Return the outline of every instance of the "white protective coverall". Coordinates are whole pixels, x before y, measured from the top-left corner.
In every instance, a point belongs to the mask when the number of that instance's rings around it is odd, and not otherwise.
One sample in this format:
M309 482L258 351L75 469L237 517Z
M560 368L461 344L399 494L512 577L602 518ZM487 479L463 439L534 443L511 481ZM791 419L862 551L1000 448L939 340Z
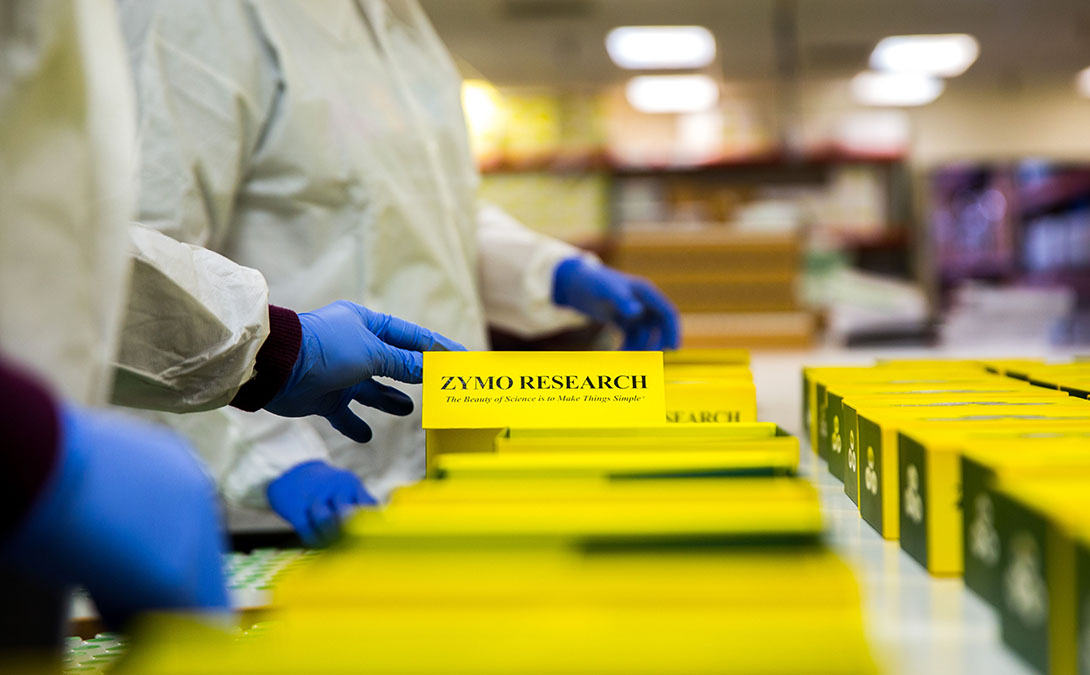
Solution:
M529 231L495 207L477 207L478 182L461 109L460 76L416 0L121 0L124 29L133 61L140 114L140 220L180 240L209 247L266 275L272 303L304 310L342 298L419 323L475 349L487 349L486 324L531 336L578 325L581 316L551 303L552 273L559 260L581 254L573 247ZM332 458L333 463L354 470L380 500L391 488L423 477L424 455L418 387L399 385L413 397L418 409L409 417L397 418L355 405L376 433L370 443L360 446L330 429L323 421L272 419L269 415L243 416L229 410L175 419L213 466L229 502L262 507L268 481L302 460Z
M119 399L176 410L203 409L227 403L252 373L255 354L268 333L267 288L261 275L213 253L179 243L152 230L131 226L134 136L133 96L116 9L111 0L5 0L0 16L0 352L31 367L67 399L86 404L103 404L109 396L114 365L120 365ZM130 276L136 292L128 294Z

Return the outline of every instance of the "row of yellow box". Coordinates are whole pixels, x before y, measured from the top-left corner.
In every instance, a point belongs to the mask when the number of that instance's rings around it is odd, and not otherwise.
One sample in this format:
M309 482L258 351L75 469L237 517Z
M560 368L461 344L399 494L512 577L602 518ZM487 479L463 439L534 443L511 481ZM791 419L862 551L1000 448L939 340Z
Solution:
M1081 384L1090 380L1090 364L1051 365L1019 360L992 362L889 362L870 368L811 368L804 373L805 409L813 448L828 461L830 472L844 479L846 493L859 505L862 517L886 538L899 539L902 548L936 576L964 576L965 584L999 612L1004 642L1042 673L1090 672L1090 482L1090 402L1076 395Z
M298 566L280 580L274 592L274 621L237 638L211 634L164 619L145 628L152 635L125 666L133 673L560 673L873 673L876 669L865 641L858 590L850 569L823 545L819 497L813 486L795 476L799 444L772 424L742 423L691 425L659 423L654 426L622 429L508 429L482 441L476 452L435 455L428 480L397 490L386 507L356 515L339 547Z

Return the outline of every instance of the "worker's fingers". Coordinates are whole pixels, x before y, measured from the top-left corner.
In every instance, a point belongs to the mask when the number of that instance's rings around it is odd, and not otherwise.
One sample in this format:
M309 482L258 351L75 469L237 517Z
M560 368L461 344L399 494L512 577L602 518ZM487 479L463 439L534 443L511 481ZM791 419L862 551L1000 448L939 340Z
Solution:
M312 526L305 510L299 509L297 513L292 514L286 518L293 529L307 547L315 547L320 545L320 541L319 536Z
M345 404L337 410L325 416L333 428L345 436L358 443L368 443L374 435L368 424L356 415Z
M640 322L631 325L625 328L625 340L621 350L630 351L644 351L649 350L652 343L653 337L653 326L644 322Z
M339 532L342 524L361 506L356 500L355 495L350 492L339 492L334 494L329 501L329 503L333 511L336 522L335 530Z
M390 315L368 310L368 328L377 336L389 345L403 349L417 351L465 351L465 347L455 341L421 326Z
M611 306L612 321L624 326L638 320L644 311L643 305L633 291L628 281L616 273L610 272L610 279L607 285L607 291Z
M391 386L385 385L369 379L353 387L353 398L358 402L393 415L404 416L410 415L414 408L413 400L405 393Z
M399 381L411 384L417 384L422 382L423 358L420 352L402 349L381 343L376 347L378 351L377 358L372 364L373 375L389 377Z
M634 294L642 301L651 314L655 316L661 333L661 345L657 348L668 349L676 349L680 342L679 312L666 295L650 282L642 279L635 279L632 286Z
M326 545L336 538L339 530L339 524L335 507L327 499L317 498L311 503L307 513L309 522L317 536L320 545Z

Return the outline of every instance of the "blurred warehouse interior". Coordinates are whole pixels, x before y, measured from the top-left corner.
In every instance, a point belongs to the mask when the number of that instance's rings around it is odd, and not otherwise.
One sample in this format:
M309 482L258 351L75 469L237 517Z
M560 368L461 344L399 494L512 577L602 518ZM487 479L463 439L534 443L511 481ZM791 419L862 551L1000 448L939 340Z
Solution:
M1027 344L1079 344L1090 340L1090 7L1082 0L920 0L912 3L873 0L423 0L424 7L466 78L463 95L485 198L502 206L528 224L586 247L623 269L653 278L685 313L686 347L905 344L969 345L989 340Z

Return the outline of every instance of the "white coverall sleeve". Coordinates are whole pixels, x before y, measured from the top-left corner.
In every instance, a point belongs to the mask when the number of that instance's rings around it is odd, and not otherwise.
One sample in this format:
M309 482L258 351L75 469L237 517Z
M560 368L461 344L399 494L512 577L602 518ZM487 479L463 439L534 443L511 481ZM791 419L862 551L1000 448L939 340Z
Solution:
M257 353L269 333L268 290L263 276L255 270L240 266L209 250L183 243L135 224L129 230L133 250L131 288L115 363L116 376L112 400L117 405L180 412L210 409L227 405L241 386L252 376Z
M539 336L585 325L587 319L576 311L555 305L552 300L554 271L559 262L571 257L581 257L598 263L597 257L569 244L528 229L500 208L483 202L478 209L477 226L479 258L478 262L482 293L487 321L490 325L523 337Z

